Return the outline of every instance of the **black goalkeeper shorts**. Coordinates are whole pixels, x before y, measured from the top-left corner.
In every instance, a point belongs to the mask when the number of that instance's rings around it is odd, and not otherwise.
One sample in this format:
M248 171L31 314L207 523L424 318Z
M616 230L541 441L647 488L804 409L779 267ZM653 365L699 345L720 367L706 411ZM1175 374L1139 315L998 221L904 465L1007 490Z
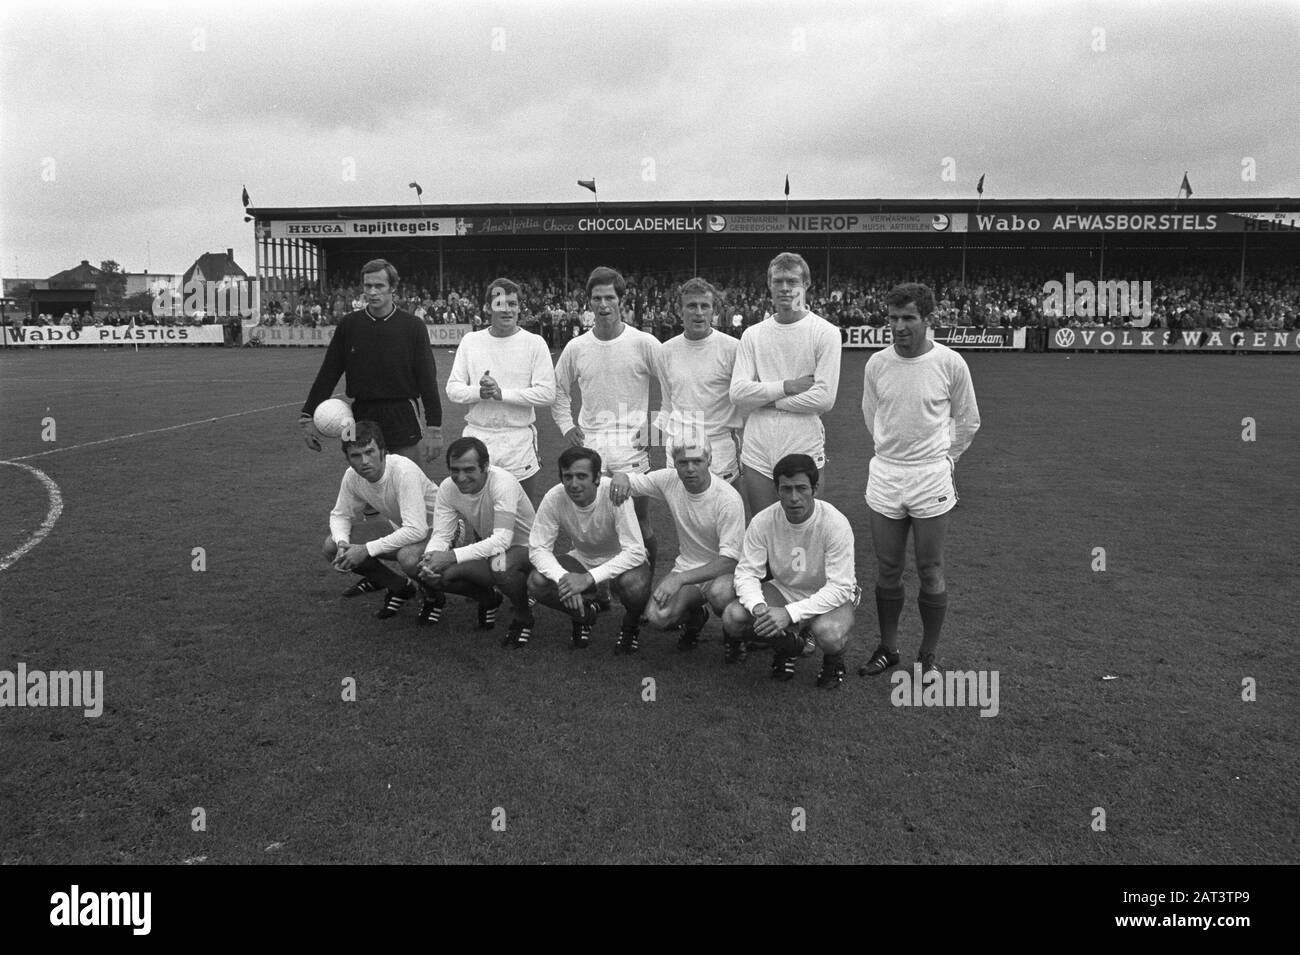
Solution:
M352 409L354 418L357 422L367 420L379 424L388 451L406 448L418 443L422 437L422 430L419 421L416 402L410 399L395 399L364 401L359 399L354 401Z

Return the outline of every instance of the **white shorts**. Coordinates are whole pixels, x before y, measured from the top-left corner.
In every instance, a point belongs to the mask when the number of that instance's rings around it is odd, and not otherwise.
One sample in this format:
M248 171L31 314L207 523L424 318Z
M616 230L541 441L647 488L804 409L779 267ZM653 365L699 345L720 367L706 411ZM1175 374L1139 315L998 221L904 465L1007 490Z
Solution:
M800 453L810 456L820 472L826 465L825 440L825 429L818 416L792 413L760 414L764 409L752 413L746 423L740 461L745 469L760 472L767 480L771 480L776 464L789 454Z
M586 446L598 452L602 459L602 471L607 477L618 471L642 474L649 472L649 457L646 449L627 445L627 431L606 434L589 432L585 434Z
M480 438L487 447L491 463L504 469L518 480L522 481L540 472L537 434L535 426L524 428L505 428L497 429L479 428L466 424L462 435Z
M950 466L947 460L930 464L906 466L886 463L876 456L869 462L869 479L865 494L866 502L871 510L888 518L900 520L906 517L925 519L939 516L951 510L956 504L956 495Z
M742 449L741 462L746 470L754 470L764 475L766 479L771 480L777 463L790 452L784 452L775 458L771 458L756 451L751 453L749 443L744 443ZM819 472L825 468L827 460L824 450L809 454Z
M740 432L736 430L729 430L722 434L709 436L711 454L710 473L729 483L736 479L740 472Z

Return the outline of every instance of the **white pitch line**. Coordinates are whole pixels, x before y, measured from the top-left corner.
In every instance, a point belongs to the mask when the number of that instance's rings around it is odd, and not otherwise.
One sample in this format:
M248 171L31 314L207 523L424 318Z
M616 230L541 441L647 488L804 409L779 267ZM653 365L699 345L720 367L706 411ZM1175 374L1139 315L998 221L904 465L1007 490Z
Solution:
M44 520L29 540L16 550L0 559L0 573L5 570L23 556L48 535L61 514L63 507L63 499L58 485L42 471L32 466L11 461L7 461L0 464L7 464L24 469L35 475L45 487L50 501L50 507Z
M6 376L6 382L26 383L68 382L85 383L99 383L123 385L123 378L108 378L104 379L68 377L32 377ZM127 383L132 385L169 384L181 383L190 385L216 383L264 383L266 379L231 379L227 378L211 379L183 379L159 379L137 380Z
M57 448L4 460L0 460L0 464L15 463L43 456L149 435L160 433L262 412L298 405L300 402L288 402L282 404L204 419L161 428L127 434L66 447Z

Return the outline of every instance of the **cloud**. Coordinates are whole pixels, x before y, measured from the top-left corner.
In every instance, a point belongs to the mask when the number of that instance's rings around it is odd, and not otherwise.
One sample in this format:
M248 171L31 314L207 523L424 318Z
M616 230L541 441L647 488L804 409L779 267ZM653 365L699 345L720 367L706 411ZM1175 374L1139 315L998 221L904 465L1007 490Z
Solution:
M580 201L574 179L596 176L605 200L776 199L787 172L796 198L969 196L982 172L994 197L1171 195L1187 168L1199 195L1296 195L1300 187L1292 158L1300 142L1292 116L1298 93L1292 64L1300 10L1286 3L757 3L288 3L278 0L217 7L131 4L9 5L0 15L0 158L5 176L3 240L21 259L52 271L89 255L78 235L129 246L151 232L155 259L179 269L204 250L241 244L251 262L251 234L236 203L244 183L259 206L402 204L412 200L407 182L420 179L428 202ZM1239 180L1243 156L1258 160L1259 182ZM940 177L948 157L958 165L956 183ZM57 161L56 183L41 178L47 158ZM126 260L130 253L108 246L95 254Z

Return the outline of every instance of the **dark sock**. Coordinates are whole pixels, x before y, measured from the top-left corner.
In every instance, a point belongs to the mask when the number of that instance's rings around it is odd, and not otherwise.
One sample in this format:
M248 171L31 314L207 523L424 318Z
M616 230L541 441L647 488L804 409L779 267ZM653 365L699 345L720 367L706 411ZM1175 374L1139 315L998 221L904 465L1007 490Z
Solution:
M647 562L650 568L652 577L655 569L657 553L657 537L651 536L644 540L645 548L647 552Z
M772 641L773 648L783 656L792 657L797 657L802 654L804 643L802 635L797 631L791 628L784 631Z
M923 626L923 636L920 653L934 653L939 641L948 602L946 592L934 594L923 591L918 595L918 604Z
M898 625L904 603L905 591L901 585L893 590L886 590L877 585L875 590L877 610L881 636L881 643L889 652L896 652L898 648Z

